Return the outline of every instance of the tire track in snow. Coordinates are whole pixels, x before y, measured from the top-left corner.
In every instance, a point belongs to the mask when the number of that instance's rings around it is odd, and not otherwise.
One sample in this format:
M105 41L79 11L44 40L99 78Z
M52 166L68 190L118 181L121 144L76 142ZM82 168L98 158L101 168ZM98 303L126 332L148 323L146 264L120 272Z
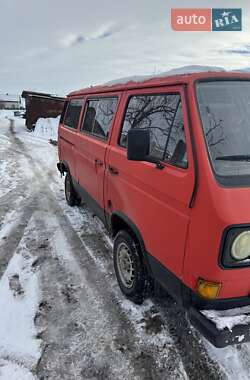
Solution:
M12 149L10 153L14 152L19 155L19 160L11 154L5 157L7 164L11 162L15 168L14 172L9 174L19 177L19 185L0 198L0 277L4 272L11 258L19 243L32 215L37 207L39 197L44 185L46 185L47 171L41 169L32 156L26 152L26 146L16 135L13 123L10 122L8 134ZM29 181L33 185L29 186ZM20 178L22 181L20 184Z
M38 273L34 270L33 265L39 243L39 232L33 218L29 222L24 230L23 235L14 252L0 281L0 317L1 321L0 330L0 377L5 379L5 374L9 374L13 379L22 378L36 380L32 373L36 366L41 354L39 337L35 328L34 319L35 313L39 303L38 278Z
M29 222L32 215L36 209L36 199L33 199L29 204L22 208L18 213L11 211L7 218L5 220L0 231L0 278L5 270L7 266L10 259L17 248L23 236L25 230Z

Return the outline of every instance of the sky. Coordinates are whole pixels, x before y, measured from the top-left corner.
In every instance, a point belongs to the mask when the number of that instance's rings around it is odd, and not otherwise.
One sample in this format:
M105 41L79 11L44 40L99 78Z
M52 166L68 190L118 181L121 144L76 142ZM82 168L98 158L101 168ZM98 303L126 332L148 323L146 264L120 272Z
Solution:
M73 90L132 75L147 75L186 65L210 65L221 66L227 69L250 67L250 16L250 1L246 0L173 1L165 0L24 0L0 0L1 57L0 62L0 93L19 94L23 90L41 91L64 95ZM176 32L171 30L170 21L170 9L179 7L243 8L243 32Z

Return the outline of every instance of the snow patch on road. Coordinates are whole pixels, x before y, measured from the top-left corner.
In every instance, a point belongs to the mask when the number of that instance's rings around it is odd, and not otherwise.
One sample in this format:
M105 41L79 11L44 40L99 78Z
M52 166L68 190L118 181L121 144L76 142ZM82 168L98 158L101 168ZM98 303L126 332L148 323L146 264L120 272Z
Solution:
M64 232L61 229L56 217L47 218L48 227L52 227L57 230L56 236L52 244L56 252L60 252L60 256L62 260L65 260L69 262L73 262L71 253L70 255L71 250L67 249L67 242L64 236ZM74 210L70 209L68 214L64 208L62 208L64 212L70 223L75 230L83 246L91 258L103 273L105 269L103 261L97 257L90 247L89 247L81 236L79 227L79 223L81 219L78 212L78 222L72 215ZM65 205L67 208L66 204Z
M2 197L6 195L7 193L15 188L17 183L16 178L13 178L11 175L10 177L10 172L11 168L13 171L13 164L11 163L9 163L3 159L0 158L0 197Z
M207 350L210 357L218 363L221 369L224 373L227 380L238 380L236 379L245 380L249 380L250 378L249 358L250 354L250 348L249 344L244 344L239 347L235 346L229 346L225 348L217 348L203 338L204 344Z
M0 248L1 246L1 241L4 240L17 225L19 221L20 217L15 210L11 210L5 217L3 221L0 224Z
M11 175L11 172L14 172L15 168L13 163L9 163L3 159L0 158L0 197L4 196L16 187L18 182L16 176Z
M28 371L34 369L41 355L40 340L36 339L37 332L34 323L35 316L40 300L38 280L38 273L32 269L32 264L34 259L31 255L26 245L25 241L30 234L34 225L30 223L17 250L10 261L7 268L0 281L0 376L7 371L13 371L17 368L14 364L25 367ZM16 378L20 379L26 371L22 369ZM2 359L6 359L12 363L5 363L3 368L1 368ZM26 377L26 379L33 377Z
M14 117L14 111L12 110L6 110L2 109L1 111L0 109L0 119L12 117Z
M161 318L161 315L157 312L153 313L149 311L155 308L153 302L149 299L144 301L143 305L137 305L126 299L119 302L121 304L122 308L133 322L139 336L142 341L148 340L148 343L152 344L158 347L165 347L168 345L170 346L174 344L173 340L170 336L169 332L166 325L164 324L159 328L159 332L156 332L152 334L145 335L145 323L146 325L145 315L150 312L150 316L152 319L155 317ZM162 355L164 351L163 349Z
M0 380L35 380L38 378L33 376L31 372L24 367L15 363L11 363L10 361L6 360L0 360Z
M11 260L6 271L3 276L0 282L0 358L9 358L14 361L21 363L32 369L40 357L40 342L35 338L36 334L34 323L34 319L39 300L38 293L38 281L37 274L32 272L31 267L32 261L25 251L21 253L15 254ZM10 278L15 275L18 275L25 294L19 296L14 294L9 285Z
M9 118L14 118L14 111L8 110L0 110L0 118L1 128L3 124L6 125L10 124L9 123Z
M6 150L11 144L10 138L2 134L0 134L0 152L4 151L2 152L6 151ZM1 131L2 133L2 130Z

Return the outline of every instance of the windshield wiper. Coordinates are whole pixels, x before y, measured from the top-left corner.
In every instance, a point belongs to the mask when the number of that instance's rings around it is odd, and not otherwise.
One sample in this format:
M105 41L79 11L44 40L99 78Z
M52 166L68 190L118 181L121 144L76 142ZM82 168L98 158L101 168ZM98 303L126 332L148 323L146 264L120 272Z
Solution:
M226 156L222 156L216 157L216 160L231 161L243 161L250 162L250 155L230 155Z

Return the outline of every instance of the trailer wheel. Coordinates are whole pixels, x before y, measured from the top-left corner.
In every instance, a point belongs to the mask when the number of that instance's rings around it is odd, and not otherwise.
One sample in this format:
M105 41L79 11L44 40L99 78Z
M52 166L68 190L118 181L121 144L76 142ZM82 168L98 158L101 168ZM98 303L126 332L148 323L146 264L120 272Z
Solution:
M114 267L118 283L123 294L132 301L137 304L141 304L148 295L151 288L151 280L148 275L146 268L141 257L140 247L138 243L131 234L124 230L118 232L115 238L113 251Z
M65 179L65 197L68 204L69 205L72 207L76 205L79 206L81 202L81 199L76 192L73 187L71 177L69 173L67 173Z

